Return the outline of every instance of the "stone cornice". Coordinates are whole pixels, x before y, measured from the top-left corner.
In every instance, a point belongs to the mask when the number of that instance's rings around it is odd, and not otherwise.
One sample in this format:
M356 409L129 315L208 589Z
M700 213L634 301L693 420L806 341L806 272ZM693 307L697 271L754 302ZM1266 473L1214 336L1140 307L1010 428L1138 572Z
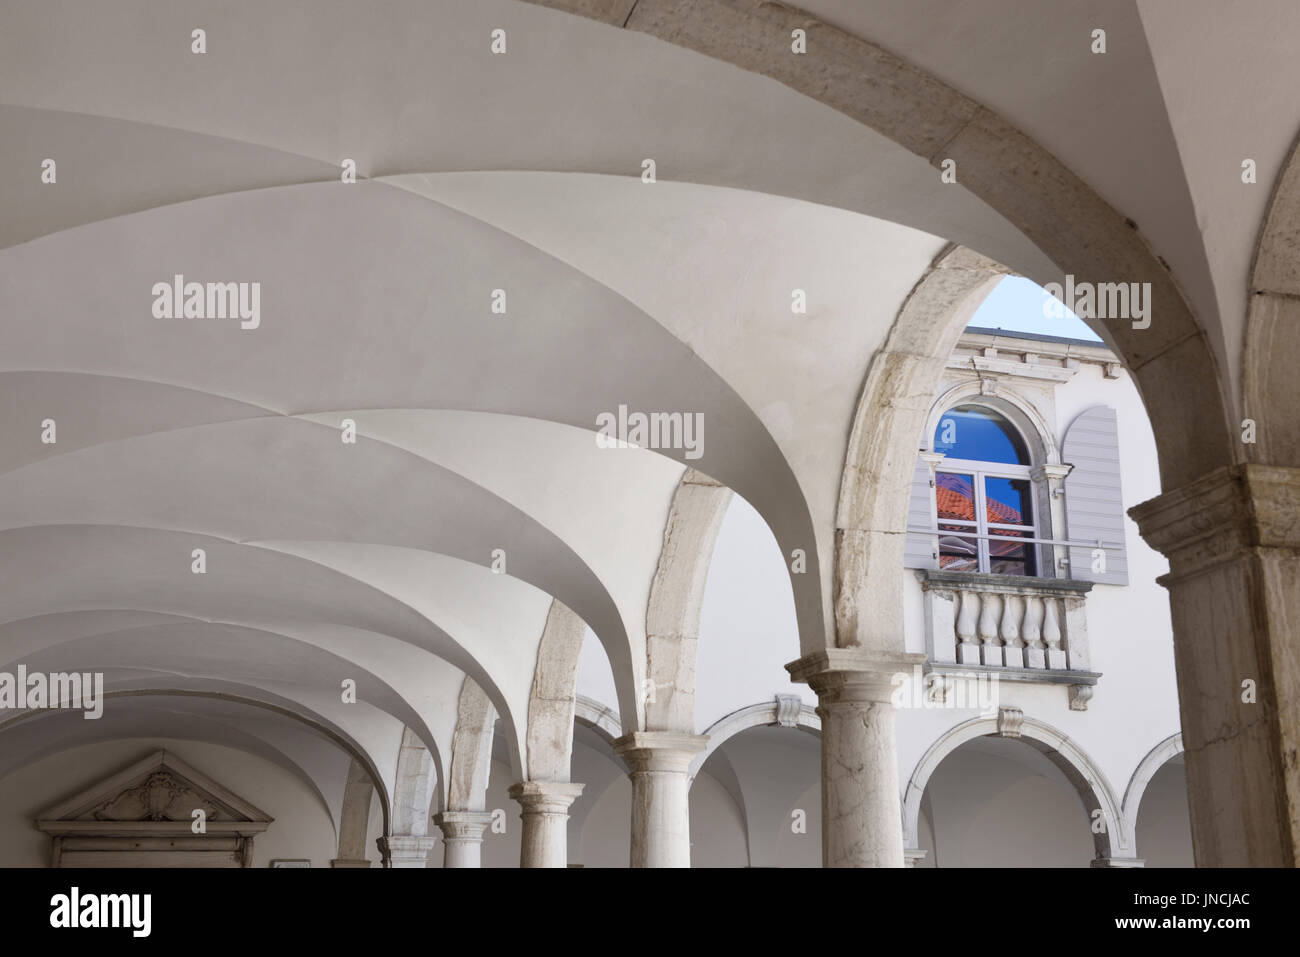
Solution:
M580 783L543 781L526 781L512 785L507 792L509 797L519 802L526 813L567 814L568 809L582 793L584 785Z
M1300 469L1249 464L1220 468L1196 480L1131 508L1128 513L1137 523L1145 541L1170 559L1172 577L1179 577L1205 570L1252 547L1300 548Z
M822 705L839 701L888 702L895 685L892 679L897 673L910 674L913 668L922 666L926 660L925 654L878 651L856 647L824 649L785 665L793 681L808 684L818 695Z
M972 572L948 572L931 569L923 569L917 571L923 590L958 590L1003 593L1049 595L1065 598L1082 598L1094 587L1091 581L1006 575Z
M709 741L706 736L672 732L632 732L613 742L613 752L627 763L632 773L647 772L686 772L696 754L705 750Z

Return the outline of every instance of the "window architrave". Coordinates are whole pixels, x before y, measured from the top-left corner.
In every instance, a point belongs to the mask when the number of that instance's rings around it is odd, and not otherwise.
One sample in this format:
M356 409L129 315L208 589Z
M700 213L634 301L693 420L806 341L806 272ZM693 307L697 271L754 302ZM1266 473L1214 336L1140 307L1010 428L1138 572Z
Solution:
M980 383L976 381L961 383L948 390L932 405L922 450L931 453L934 473L945 472L971 476L976 520L969 524L979 537L1010 530L1028 531L1028 537L1046 539L1052 538L1052 520L1042 483L1034 480L1034 473L1044 464L1059 464L1059 448L1045 419L1031 403L1003 388L993 395L980 391ZM934 450L934 437L945 416L959 406L976 406L1004 418L1018 434L1028 454L1029 464L1004 463L951 458ZM985 477L1027 481L1031 490L1032 522L1020 525L988 522ZM1043 562L1051 551L1035 545L1030 547L1034 557L1034 577L1052 577L1052 561ZM989 538L977 537L977 570L986 573L992 568ZM932 473L932 502L938 524L967 524L937 518L937 480Z

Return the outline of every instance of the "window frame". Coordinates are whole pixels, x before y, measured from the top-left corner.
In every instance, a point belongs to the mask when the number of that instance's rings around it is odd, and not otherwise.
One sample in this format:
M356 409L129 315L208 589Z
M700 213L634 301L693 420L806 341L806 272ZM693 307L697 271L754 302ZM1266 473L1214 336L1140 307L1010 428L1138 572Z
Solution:
M976 543L976 568L974 573L1000 575L1009 573L992 571L989 534L995 535L1002 531L1018 531L1032 539L1049 538L1040 507L1040 491L1033 475L1036 468L1035 444L1013 417L1001 408L968 395L945 403L941 411L934 419L928 438L930 448L938 452L935 438L946 416L959 407L973 407L999 420L1016 433L1031 464L1017 464L953 458L943 453L943 458L935 464L932 471L931 496L935 519L936 561L942 570L942 524L966 524L965 520L944 520L939 516L937 501L940 472L970 476L974 498L975 516L973 533ZM985 478L1000 478L1027 481L1029 488L1032 521L1019 525L988 522ZM1036 542L1026 542L1032 555L1033 572L1025 571L1025 577L1046 578L1042 566L1042 551ZM962 533L949 531L949 535L960 537Z
M977 571L984 574L1006 574L991 571L990 541L985 535L996 534L1001 530L1027 532L1027 538L1036 539L1046 537L1039 534L1040 530L1034 480L1032 476L1033 466L986 462L977 460L951 459L946 456L935 467L933 491L935 497L936 533L941 540L944 531L940 526L947 524L966 524L965 520L946 520L937 514L938 474L946 473L970 476L974 498L975 520L973 533L976 537ZM1032 522L1017 525L988 522L985 478L1002 478L1026 481L1029 485ZM1036 543L1026 541L1026 547L1032 549L1034 572L1024 572L1027 577L1043 577L1039 571L1040 560ZM939 547L939 562L942 569L942 546Z

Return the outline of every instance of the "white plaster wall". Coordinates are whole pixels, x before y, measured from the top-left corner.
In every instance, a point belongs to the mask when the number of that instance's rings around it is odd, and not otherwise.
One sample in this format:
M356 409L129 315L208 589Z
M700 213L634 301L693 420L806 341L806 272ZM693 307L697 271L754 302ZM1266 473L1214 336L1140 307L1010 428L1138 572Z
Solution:
M692 784L690 796L691 867L745 867L749 862L743 813L723 785L707 773L700 773Z
M508 796L507 790L514 782L509 766L497 760L492 760L486 794L485 810L492 813L503 809L505 825L504 833L496 833L491 825L485 829L481 851L481 866L485 868L492 867L519 867L520 859L522 822L520 818L520 805ZM440 840L438 848L443 848Z
M798 833L793 829L791 815L786 815L784 825L778 832L775 850L776 861L780 867L820 867L822 862L821 847L821 796L820 781L815 779L813 784L802 792L789 810L800 809L806 813L806 831Z
M696 728L702 731L725 715L752 704L772 701L775 694L796 694L814 706L816 698L807 686L792 683L783 665L799 658L799 638L789 574L777 541L760 515L741 496L733 496L717 539L702 606L696 680Z
M1189 840L1190 824L1184 763L1180 755L1160 768L1150 781L1144 793L1138 815L1136 837L1136 854L1145 861L1145 867L1194 867L1192 848Z
M267 831L255 838L253 867L267 867L272 858L311 859L313 867L327 867L336 854L335 830L323 806L299 778L267 760L224 746L195 741L153 738L117 740L63 751L36 762L8 776L0 793L0 867L48 867L51 839L33 826L34 817L49 807L161 748L167 750L274 818Z
M631 782L625 775L614 779L597 795L592 795L592 803L583 825L580 837L580 854L582 866L593 868L625 868L629 866L630 850Z
M618 707L615 685L612 670L606 650L589 626L585 631L579 658L578 676L576 685L578 694L592 699L617 713Z

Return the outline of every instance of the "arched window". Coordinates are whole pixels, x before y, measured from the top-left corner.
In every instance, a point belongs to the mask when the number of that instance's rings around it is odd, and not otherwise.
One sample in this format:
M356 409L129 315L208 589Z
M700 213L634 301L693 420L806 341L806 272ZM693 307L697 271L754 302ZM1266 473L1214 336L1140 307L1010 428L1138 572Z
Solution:
M1034 499L1030 473L1031 461L1027 444L1018 429L1003 415L985 406L966 404L949 409L940 419L935 432L933 450L945 456L936 469L935 485L940 569L1031 576L1038 574L1034 543L1018 543L1016 539L1037 538Z

